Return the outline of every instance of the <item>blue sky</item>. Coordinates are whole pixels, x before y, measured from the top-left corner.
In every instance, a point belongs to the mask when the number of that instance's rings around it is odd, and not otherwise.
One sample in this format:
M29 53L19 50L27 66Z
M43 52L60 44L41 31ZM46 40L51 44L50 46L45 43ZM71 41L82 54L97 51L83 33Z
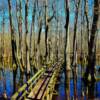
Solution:
M59 10L58 15L62 18L61 23L62 21L65 25L64 21L65 23L65 15L64 4L64 0L57 0L56 4L57 3L56 5L55 3L56 6ZM9 0L0 0L0 7L3 3L5 9L6 19L7 17L6 22L6 31L8 31L8 28L7 30L9 22L8 17L9 16L8 13L8 2L7 1ZM70 3L70 25L73 25L74 21L74 14L75 16L74 8L72 3ZM14 21L15 27L16 27L17 22L16 22L15 18L16 20L16 12L15 14L16 8L16 0L12 0L12 4L13 10L12 8ZM29 9L29 18L28 16L29 22L29 28L32 20L32 8L33 4L32 6L32 0L28 0L30 1L29 6L30 4ZM91 9L93 5L93 0L88 0L89 2L89 15L92 16L92 9ZM24 22L24 17L25 13L24 9L25 5L25 0L21 0L23 1L23 6L22 4L23 10L23 20ZM49 9L49 12L48 13L50 17L52 15L52 11L53 10ZM0 26L2 21L2 16L0 16ZM52 0L48 0L49 2L47 3L51 3ZM53 6L51 5L50 5L50 8ZM1 25L0 27L0 32L1 30ZM1 15L3 13L1 12L0 12ZM23 26L24 28L24 25Z

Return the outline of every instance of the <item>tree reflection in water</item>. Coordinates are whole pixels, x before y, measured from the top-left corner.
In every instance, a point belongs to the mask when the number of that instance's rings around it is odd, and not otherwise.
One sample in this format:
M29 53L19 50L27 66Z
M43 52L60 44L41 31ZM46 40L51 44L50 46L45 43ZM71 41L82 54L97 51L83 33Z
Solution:
M77 100L75 99L80 100L95 100L97 97L98 99L99 100L100 96L100 81L90 84L92 83L89 83L87 84L83 82L83 81L80 74L78 73L77 76L77 81L76 81L75 77L73 81L73 76L71 71L67 71L66 75L67 73L66 87L67 85L66 90L67 100L74 100L72 99ZM4 92L4 86L6 90L6 92L8 97L11 97L13 90L12 76L12 72L9 70L5 70L5 74L4 77L1 71L0 72L0 95L1 97ZM58 89L57 90L59 94L58 98L60 99L54 99L57 100L66 100L65 97L65 91L64 93L65 89L64 82L65 81L64 72L62 72L59 78L59 82L60 80L58 87L57 87ZM18 75L20 75L19 72L18 72L17 79L17 83L15 84L19 83L20 79L20 76L19 77ZM76 72L81 72L80 71L81 69L79 68L77 69L80 70ZM76 83L74 85L74 81L75 79ZM74 89L74 88L76 89L76 94ZM6 79L3 81L1 80ZM24 80L23 82L25 82Z
M82 78L80 74L77 74L77 80L76 77L75 75L74 78L73 79L73 75L74 75L76 74L72 74L72 71L67 71L66 75L67 73L66 87L67 85L66 90L66 96L67 100L94 100L100 98L100 82L97 82L93 83L95 82L91 83L92 82L85 83ZM56 99L58 100L62 100L61 98L63 98L65 96L64 91L65 90L64 87L65 89L64 84L65 79L63 74L64 74L63 72L60 78L60 83L58 87L60 88L58 90L59 94L59 98L61 99ZM80 72L79 67L78 71L79 70L78 72ZM66 99L62 99L64 100Z

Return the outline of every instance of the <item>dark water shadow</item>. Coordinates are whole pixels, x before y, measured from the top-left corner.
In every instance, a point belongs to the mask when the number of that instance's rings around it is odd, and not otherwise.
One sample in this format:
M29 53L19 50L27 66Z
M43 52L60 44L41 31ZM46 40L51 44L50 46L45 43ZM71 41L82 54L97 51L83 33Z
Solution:
M70 74L70 76L68 80L67 78L67 83L68 87L66 88L67 90L67 100L97 100L95 99L100 100L100 81L96 82L93 84L94 83L89 83L88 85L84 83L82 79L81 74L79 74L81 69L80 67L78 70L79 73L77 73L77 79L73 79L73 75L71 71ZM56 100L65 100L65 95L66 97L65 92L65 88L64 84L65 80L64 72L62 72L61 75L60 79L60 83L58 87L59 97L60 98ZM76 82L76 84L74 84L74 80L78 80ZM75 89L76 87L76 91Z

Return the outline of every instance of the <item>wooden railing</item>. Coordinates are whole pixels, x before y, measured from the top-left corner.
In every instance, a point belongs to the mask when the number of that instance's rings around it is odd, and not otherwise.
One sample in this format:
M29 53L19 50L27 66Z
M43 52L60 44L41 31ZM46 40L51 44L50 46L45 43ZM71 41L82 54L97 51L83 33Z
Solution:
M41 76L45 71L45 68L43 68L39 70L32 78L27 81L27 83L26 83L20 88L19 89L11 98L11 100L18 100L16 99L21 100L23 98L25 98L31 90L33 86L34 86L36 82Z
M47 68L42 68L30 79L20 88L18 90L11 98L11 100L21 100L26 99L29 94L32 90L34 86L35 86L37 82L41 77L41 76L45 75L43 74L47 72L46 71L49 69ZM60 60L59 61L52 65L53 64L50 64L52 69L55 69L53 71L53 75L51 76L50 83L47 90L46 89L48 97L49 99L49 97L52 98L53 93L54 89L57 79L58 76L61 69L62 63L63 62L62 59ZM49 93L51 90L51 94L49 96Z
M60 75L61 70L62 72L62 63L60 63L56 68L51 78L47 88L44 95L42 100L51 100L53 99L53 95L58 95L57 90L56 92L55 87L56 85L58 80L57 80L59 75ZM45 98L46 99L44 99L44 98Z

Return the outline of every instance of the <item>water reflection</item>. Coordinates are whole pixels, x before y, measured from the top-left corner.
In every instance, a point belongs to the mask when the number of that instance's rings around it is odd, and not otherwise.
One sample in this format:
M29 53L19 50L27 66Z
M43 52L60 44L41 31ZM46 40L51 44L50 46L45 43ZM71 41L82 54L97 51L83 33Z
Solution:
M70 100L70 70L68 70L66 74L67 74L66 77L67 75L66 82L67 80L66 85L66 96L67 98L65 99Z
M65 74L67 74L66 77L67 75L66 85L66 89L65 88L65 83L64 85L65 80L65 76L63 70L60 76L60 84L58 85L59 99L55 99L58 100L66 100L65 97L66 96L67 94L67 100L74 100L72 99L76 100L74 99L81 100L89 100L93 99L92 100L97 98L100 99L100 81L99 81L94 84L90 84L86 85L83 81L81 77L81 73L80 72L81 68L79 67L77 75L77 79L76 80L75 76L73 80L73 75L71 71L69 71ZM5 91L6 89L7 96L10 98L13 92L13 74L11 70L7 69L6 69L3 71L0 70L0 96L2 96L2 95ZM23 84L18 84L22 82L20 75L20 70L17 74L17 79L16 81L17 89ZM25 77L24 75L23 77L23 83L25 83L26 82ZM100 75L98 72L97 76L100 77ZM66 90L66 94L65 96L65 90ZM76 83L73 82L77 81L76 82Z
M64 72L62 72L61 77L60 83L59 86L59 91L58 89L60 97L65 97L67 94L67 100L93 100L98 99L99 100L100 98L100 81L98 81L94 83L88 83L88 85L84 83L80 75L81 75L79 70L80 68L78 70L79 74L78 72L77 77L75 75L74 77L72 76L76 74L72 74L72 72L67 72L67 77L68 75L66 82L67 80L67 84L66 93L67 93L65 96L64 92L65 94L64 89L65 91L64 87L65 77L64 76ZM59 100L65 100L65 98L63 99L60 98Z
M5 92L7 96L9 98L12 96L13 92L13 71L9 69L5 68L7 69L0 70L0 97L2 97ZM16 91L23 85L23 83L27 82L26 81L24 75L22 76L24 77L22 81L20 77L20 72L18 67L16 82L16 88L17 86Z
M7 95L9 97L11 97L13 89L13 86L12 79L13 81L12 76L12 72L10 70L6 69L2 70L0 70L0 78L1 76L0 83L0 96L2 96L5 91Z

